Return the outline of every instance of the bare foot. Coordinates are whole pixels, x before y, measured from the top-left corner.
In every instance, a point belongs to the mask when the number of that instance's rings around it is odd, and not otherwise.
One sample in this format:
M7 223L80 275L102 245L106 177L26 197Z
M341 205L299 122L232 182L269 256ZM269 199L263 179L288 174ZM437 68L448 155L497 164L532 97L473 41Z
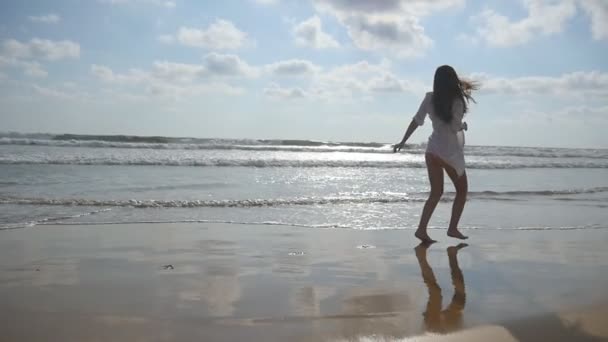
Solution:
M452 231L448 230L447 235L450 237L456 238L462 240L464 240L469 239L467 238L469 237L465 236L457 230Z
M431 246L432 243L428 243L422 242L414 248L416 256L416 257L420 259L420 258L425 259L426 257L426 253L427 249Z
M447 248L447 251L448 255L456 255L459 250L468 246L468 244L464 243L459 243L459 244L455 246L451 246Z
M422 233L423 232L416 231L415 236L416 238L420 239L422 243L432 244L433 243L437 242L437 241L430 238L426 232Z

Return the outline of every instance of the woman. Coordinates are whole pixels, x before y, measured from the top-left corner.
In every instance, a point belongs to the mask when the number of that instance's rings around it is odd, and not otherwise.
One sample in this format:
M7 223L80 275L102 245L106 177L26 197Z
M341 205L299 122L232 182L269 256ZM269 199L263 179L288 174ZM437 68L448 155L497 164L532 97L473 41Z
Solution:
M427 250L431 244L422 242L414 249L420 268L423 280L427 287L429 296L426 307L426 311L423 314L426 331L443 333L447 333L461 329L463 324L463 313L466 302L466 296L464 278L463 273L459 267L457 254L459 250L468 246L467 244L461 243L456 246L451 246L446 249L447 253L454 292L451 303L442 311L442 290L430 265L427 260Z
M427 93L417 113L411 122L401 142L393 146L395 152L399 151L417 127L423 124L427 113L432 121L433 130L428 142L425 157L431 188L430 194L425 204L415 236L423 242L432 243L437 241L430 238L427 232L427 226L431 216L443 193L443 171L444 169L454 184L456 191L447 235L461 240L468 239L457 228L466 200L468 186L464 158L464 132L468 126L462 120L464 115L467 111L469 100L475 101L471 96L471 91L478 89L477 84L459 79L454 69L447 65L437 68L434 78L433 92Z

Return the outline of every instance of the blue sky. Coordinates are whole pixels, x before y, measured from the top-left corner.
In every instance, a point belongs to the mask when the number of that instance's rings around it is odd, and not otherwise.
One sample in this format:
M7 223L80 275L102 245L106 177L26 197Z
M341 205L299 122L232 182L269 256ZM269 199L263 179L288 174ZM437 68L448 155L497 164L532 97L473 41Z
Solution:
M467 115L469 144L577 147L608 147L608 25L608 0L508 0L484 1L462 0L245 0L213 1L163 0L89 0L25 1L3 2L0 6L0 131L156 135L231 138L273 138L397 142L426 92L431 89L434 69L441 64L452 64L461 76L481 81L482 88L475 96L478 102ZM411 142L424 142L430 132L430 125L425 125L412 137Z

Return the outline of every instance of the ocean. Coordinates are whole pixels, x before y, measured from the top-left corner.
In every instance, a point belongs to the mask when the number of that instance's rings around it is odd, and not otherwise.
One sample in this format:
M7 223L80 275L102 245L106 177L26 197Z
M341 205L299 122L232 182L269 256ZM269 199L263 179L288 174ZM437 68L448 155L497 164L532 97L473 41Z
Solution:
M425 145L410 145L396 155L387 143L346 143L300 140L210 139L183 138L1 133L0 138L0 229L14 229L53 224L94 224L199 222L295 226L303 228L382 229L414 230L429 189L424 160ZM530 230L605 229L608 216L608 150L482 146L467 146L465 151L470 193L460 226L464 230ZM446 175L445 194L430 223L430 229L446 229L450 214L453 186ZM432 237L440 232L430 231Z

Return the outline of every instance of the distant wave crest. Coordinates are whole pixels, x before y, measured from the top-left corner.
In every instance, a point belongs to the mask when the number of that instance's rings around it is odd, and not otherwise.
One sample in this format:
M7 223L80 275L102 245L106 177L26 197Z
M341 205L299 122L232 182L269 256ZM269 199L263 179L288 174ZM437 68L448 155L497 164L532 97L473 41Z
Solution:
M68 156L51 158L44 156L16 156L10 157L0 157L0 164L41 164L64 165L96 165L169 166L216 167L245 167L264 168L273 167L278 168L283 167L306 168L322 167L333 168L426 168L424 162L398 159L390 160L350 160L304 159L277 159L265 158L253 159L206 158L198 159L185 157L179 158L171 156L163 157L138 157L131 159L112 157L79 156L73 157ZM608 168L608 161L578 160L571 160L549 161L545 160L509 161L482 160L467 162L467 169L513 169L536 168L592 168L603 169Z
M5 138L0 138L0 145L46 146L68 147L106 148L139 149L178 150L229 150L252 151L274 151L297 152L338 152L361 153L392 153L392 149L389 144L366 144L362 143L358 145L338 144L330 144L311 142L308 144L290 145L286 144L270 144L266 145L258 144L251 144L245 141L237 141L233 142L221 141L216 141L205 143L170 143L140 142L125 142L94 140L56 140L40 139L18 138ZM409 152L419 154L424 153L423 150L417 149Z
M367 142L329 142L309 140L277 139L214 139L134 136L118 135L78 135L68 134L60 135L38 134L0 133L0 145L21 145L67 147L106 148L136 149L177 150L222 150L257 151L314 152L380 153L392 153L391 145L387 143ZM551 158L571 158L608 159L608 149L574 149L518 147L478 146L466 146L466 154L474 156L501 156ZM413 154L424 154L425 148L421 145L409 145L400 153Z

